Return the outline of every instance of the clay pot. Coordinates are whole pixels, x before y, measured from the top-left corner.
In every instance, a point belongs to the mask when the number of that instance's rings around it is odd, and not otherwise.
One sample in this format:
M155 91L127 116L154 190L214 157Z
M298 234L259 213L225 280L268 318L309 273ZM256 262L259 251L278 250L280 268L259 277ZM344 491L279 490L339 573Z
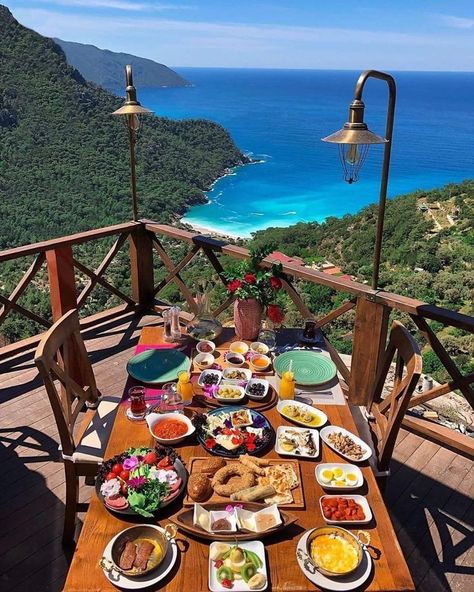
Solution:
M262 305L255 299L237 299L234 303L234 324L237 337L242 340L249 340L254 341L257 337L261 327L262 315Z

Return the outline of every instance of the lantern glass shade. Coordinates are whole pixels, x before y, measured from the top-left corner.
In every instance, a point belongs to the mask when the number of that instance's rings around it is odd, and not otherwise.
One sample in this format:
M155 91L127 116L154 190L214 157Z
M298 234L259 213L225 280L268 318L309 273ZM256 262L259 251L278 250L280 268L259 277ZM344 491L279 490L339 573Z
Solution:
M360 172L368 153L370 145L387 143L386 139L370 131L364 123L345 123L344 128L322 139L325 142L338 144L339 154L345 181L351 184L358 180Z
M354 183L358 180L360 172L368 153L370 145L368 144L338 144L340 159L343 171L344 180L350 184Z

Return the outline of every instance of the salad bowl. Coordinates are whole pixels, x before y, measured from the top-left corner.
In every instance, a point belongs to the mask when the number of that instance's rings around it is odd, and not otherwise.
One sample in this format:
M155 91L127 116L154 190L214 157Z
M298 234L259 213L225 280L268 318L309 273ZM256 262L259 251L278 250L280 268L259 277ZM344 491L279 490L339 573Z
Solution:
M96 492L99 499L109 511L121 515L151 517L178 498L184 492L187 482L188 474L182 461L173 449L161 447L156 449L146 447L132 448L103 462L99 469L96 481Z

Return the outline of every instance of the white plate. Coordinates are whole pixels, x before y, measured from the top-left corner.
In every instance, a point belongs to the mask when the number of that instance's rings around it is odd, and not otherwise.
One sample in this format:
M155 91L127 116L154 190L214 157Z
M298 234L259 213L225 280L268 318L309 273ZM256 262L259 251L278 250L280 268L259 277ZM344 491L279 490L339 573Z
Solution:
M364 481L363 474L358 466L346 463L319 463L315 469L315 474L317 482L325 489L333 491L344 491L356 489L362 486ZM323 470L327 469L331 470L335 468L339 468L343 470L344 474L349 473L353 473L357 475L358 479L354 484L341 486L335 486L330 483L324 483L320 477Z
M160 566L149 574L140 577L130 578L118 573L115 571L111 574L104 570L104 575L114 586L128 590L139 590L156 584L165 578L169 573L173 567L177 559L177 546L175 541L171 541L169 545L168 550ZM114 542L123 531L120 531L114 538L110 540L103 552L103 556L106 560L111 561L111 550ZM164 529L155 525L148 524L148 526L164 533ZM135 528L134 526L129 528Z
M222 372L219 370L208 369L203 371L202 371L198 379L198 384L200 387L204 387L204 383L203 382L204 379L207 374L214 374L219 376L219 381L218 379L217 385L221 382L222 376Z
M222 379L229 383L234 384L238 384L242 382L247 382L251 379L252 375L251 369L246 368L231 367L225 368L222 372ZM233 379L227 378L227 373L237 370L245 374L245 379Z
M269 389L270 386L268 381L264 379L255 378L251 378L248 382L245 391L248 397L253 400L259 400L263 399L267 396ZM263 385L265 389L264 394L260 396L250 395L249 393L249 389L252 384L261 384Z
M357 525L366 524L370 522L373 517L372 512L368 503L365 497L360 495L355 494L353 495L326 495L321 497L319 501L320 508L323 518L327 524L336 525ZM330 499L332 498L339 498L352 499L361 506L365 516L365 520L333 520L327 519L324 515L322 507L322 499Z
M268 576L266 562L264 544L260 541L240 541L237 545L243 549L255 552L260 558L263 564L263 566L256 573L262 573L266 576L267 584L258 590L263 591L268 588ZM228 592L229 588L224 588L219 582L216 577L217 570L214 566L214 562L209 558L209 589L213 592ZM234 580L232 590L234 592L245 592L249 591L248 585L242 580ZM209 554L215 542L213 542L209 547Z
M285 426L279 426L277 429L275 447L275 451L279 454L285 456L291 456L303 458L316 459L319 455L320 448L319 443L319 433L317 430L309 428L304 428ZM279 436L287 430L301 433L307 431L311 433L315 447L316 451L316 455L310 455L305 453L289 452L280 447Z
M240 394L239 397L232 398L220 397L219 394L219 390L217 390L214 396L219 401L231 405L242 400L245 396L245 389L237 384L233 384L229 382L220 382L219 389L223 388L227 385L230 388L238 390Z
M371 457L372 453L370 446L357 436L349 431L342 427L336 426L327 426L321 430L320 434L323 441L332 449L341 456L352 462L362 462L366 460ZM362 449L364 453L362 457L357 460L337 450L328 439L329 434L334 432L339 432L352 438L355 443L359 445Z
M292 400L283 400L278 403L277 407L277 411L286 419L293 422L303 426L307 428L319 428L323 426L328 420L326 414L314 407L298 401ZM295 418L290 417L281 411L288 405L292 405L300 407L318 417L320 421L317 425L313 425L305 423Z
M346 592L358 589L369 579L372 569L372 559L367 549L363 547L363 558L359 567L351 574L335 578L328 577L320 573L307 559L306 546L307 538L313 530L309 530L299 539L296 552L298 565L306 577L319 588L333 592Z

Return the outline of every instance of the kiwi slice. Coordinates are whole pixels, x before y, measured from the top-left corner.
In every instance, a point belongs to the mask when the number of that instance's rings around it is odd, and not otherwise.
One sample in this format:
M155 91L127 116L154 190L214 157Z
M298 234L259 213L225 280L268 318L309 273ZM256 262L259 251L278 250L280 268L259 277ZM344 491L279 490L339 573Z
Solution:
M253 563L249 562L245 564L244 564L240 570L240 574L245 582L247 583L252 576L257 572L256 566Z
M226 566L221 566L217 571L216 576L218 581L221 582L225 579L231 580L232 581L234 580L234 576L233 572L231 568Z

